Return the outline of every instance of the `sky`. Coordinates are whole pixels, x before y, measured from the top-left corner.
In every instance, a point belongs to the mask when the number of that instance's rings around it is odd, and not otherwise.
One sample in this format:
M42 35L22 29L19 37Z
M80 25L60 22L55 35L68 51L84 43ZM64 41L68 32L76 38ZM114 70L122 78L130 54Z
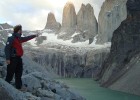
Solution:
M45 27L47 20L47 16L49 12L53 12L55 15L57 21L61 23L62 23L62 17L64 5L68 2L73 2L74 6L75 6L76 12L78 12L80 8L82 3L85 4L89 3L93 6L94 10L94 12L97 19L102 4L104 0L0 0L0 23L6 23L6 22L12 25L22 24L24 30L36 30L43 29Z

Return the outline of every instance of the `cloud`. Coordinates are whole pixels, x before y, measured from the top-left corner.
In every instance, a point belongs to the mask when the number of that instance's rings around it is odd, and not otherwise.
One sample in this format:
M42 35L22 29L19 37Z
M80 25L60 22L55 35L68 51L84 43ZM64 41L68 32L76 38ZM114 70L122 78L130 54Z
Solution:
M22 24L24 29L31 30L39 29L43 29L45 26L47 20L47 16L50 11L54 13L56 17L57 21L62 22L62 16L64 4L68 1L67 0L60 0L62 1L54 0L20 0L1 0L0 3L0 22L7 22L13 25L20 24ZM77 12L79 10L82 3L86 4L89 3L94 7L95 15L97 18L101 5L104 0L70 0L69 1L72 1L74 4Z

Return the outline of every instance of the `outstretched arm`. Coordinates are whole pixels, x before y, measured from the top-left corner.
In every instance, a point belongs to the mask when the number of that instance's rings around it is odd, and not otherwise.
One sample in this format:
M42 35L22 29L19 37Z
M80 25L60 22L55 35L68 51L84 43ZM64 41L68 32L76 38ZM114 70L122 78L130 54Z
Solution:
M36 35L32 35L25 37L21 37L21 42L23 42L21 43L26 42L38 36Z

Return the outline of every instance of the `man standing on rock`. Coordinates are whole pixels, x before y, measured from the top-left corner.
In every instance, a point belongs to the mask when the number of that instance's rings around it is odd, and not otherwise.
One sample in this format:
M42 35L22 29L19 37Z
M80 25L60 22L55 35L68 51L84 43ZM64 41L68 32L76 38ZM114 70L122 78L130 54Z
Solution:
M21 37L22 33L22 26L20 25L16 25L14 28L12 36L8 38L5 48L5 52L7 65L7 73L5 81L6 80L9 84L13 78L13 77L15 73L15 84L16 88L22 91L24 91L24 88L22 86L22 80L21 80L23 69L22 59L21 57L23 56L23 52L22 43L23 43L36 37L38 37L38 33L37 35L32 35L25 37Z

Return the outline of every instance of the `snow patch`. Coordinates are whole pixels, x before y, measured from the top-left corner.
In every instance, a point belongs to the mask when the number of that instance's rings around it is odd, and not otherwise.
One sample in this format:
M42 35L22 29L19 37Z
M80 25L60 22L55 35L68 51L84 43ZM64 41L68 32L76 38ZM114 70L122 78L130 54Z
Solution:
M73 37L80 34L80 33L75 32L71 37Z
M32 39L29 41L27 42L29 43L33 46L38 46L36 44L37 42L35 37L34 39Z
M85 48L90 48L99 49L108 47L112 46L111 45L110 41L109 43L102 44L104 45L99 45L95 44L97 40L97 37L98 35L94 37L94 39L93 43L89 45L89 40L88 40L84 42L82 42L72 43L72 39L68 40L66 40L58 39L56 34L52 34L54 33L50 34L45 32L44 33L43 32L41 36L46 36L47 38L47 40L44 40L42 44L39 45L41 46L50 44L48 45L52 44L50 45L62 45L74 47ZM28 42L31 43L32 46L37 46L36 43L37 43L36 39L33 39ZM75 33L73 36L77 34L78 34L80 33Z
M0 24L0 26L3 31L3 28Z

